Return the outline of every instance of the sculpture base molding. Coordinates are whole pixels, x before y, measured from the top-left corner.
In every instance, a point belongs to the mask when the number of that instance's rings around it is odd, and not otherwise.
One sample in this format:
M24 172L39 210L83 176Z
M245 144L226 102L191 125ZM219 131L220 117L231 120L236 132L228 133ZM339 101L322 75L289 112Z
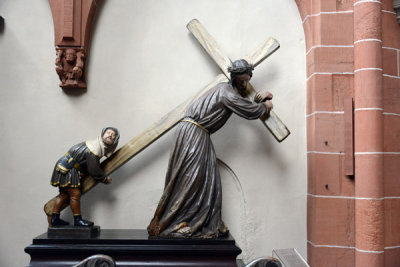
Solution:
M192 266L237 267L236 257L241 253L241 249L235 245L235 241L231 235L225 238L211 239L165 239L149 237L146 230L110 229L102 229L98 235L93 237L86 237L68 236L64 235L56 236L45 233L33 239L32 244L25 248L25 252L31 255L31 263L27 266L34 267L40 266L45 267L55 266L62 267L71 266L80 262L90 256L97 254L104 254L113 258L118 266Z
M51 238L70 238L74 237L91 238L97 237L100 233L100 227L98 226L87 227L65 226L54 226L48 228L47 236Z

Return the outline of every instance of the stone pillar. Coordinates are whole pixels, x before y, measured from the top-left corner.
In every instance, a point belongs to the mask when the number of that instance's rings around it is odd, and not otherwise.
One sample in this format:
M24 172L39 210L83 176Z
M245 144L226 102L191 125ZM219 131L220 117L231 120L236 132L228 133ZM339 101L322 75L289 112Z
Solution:
M382 71L382 2L375 0L354 0L354 76L355 116L354 120L355 130L355 238L355 266L360 267L366 266L375 267L384 266L384 193L383 170L383 104Z

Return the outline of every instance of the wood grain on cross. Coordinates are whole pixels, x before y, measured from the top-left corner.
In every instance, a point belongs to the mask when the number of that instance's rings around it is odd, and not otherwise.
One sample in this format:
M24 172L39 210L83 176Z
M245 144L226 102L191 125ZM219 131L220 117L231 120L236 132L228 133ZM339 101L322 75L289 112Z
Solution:
M167 132L183 119L187 107L192 101L214 87L219 83L229 81L225 76L221 74L216 77L215 79L199 92L188 99L183 103L168 113L163 117L130 141L118 150L110 157L101 163L101 166L105 175L109 175L143 150ZM255 49L249 53L246 59L253 64L257 65L263 61L267 57L274 52L279 45L275 40L268 39ZM81 189L83 195L97 185L97 183L91 176L84 176L81 181ZM54 197L45 204L44 209L49 221L50 220L56 197ZM62 208L63 209L69 205L65 204Z

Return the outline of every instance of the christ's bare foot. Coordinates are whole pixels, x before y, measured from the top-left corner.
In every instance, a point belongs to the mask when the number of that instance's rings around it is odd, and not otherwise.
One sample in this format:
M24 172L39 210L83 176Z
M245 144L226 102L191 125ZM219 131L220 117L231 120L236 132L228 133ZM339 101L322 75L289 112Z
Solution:
M181 228L177 231L180 235L181 234L185 235L190 233L191 229L189 226L186 226Z

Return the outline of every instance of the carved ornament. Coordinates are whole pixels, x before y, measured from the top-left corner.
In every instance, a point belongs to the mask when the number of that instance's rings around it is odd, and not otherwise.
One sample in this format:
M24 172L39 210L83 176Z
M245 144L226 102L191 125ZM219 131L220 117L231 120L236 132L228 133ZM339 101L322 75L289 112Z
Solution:
M86 89L87 56L89 47L92 24L97 5L97 0L49 0L53 18L55 43L56 55L55 68L60 80L60 87L66 89L77 88Z

